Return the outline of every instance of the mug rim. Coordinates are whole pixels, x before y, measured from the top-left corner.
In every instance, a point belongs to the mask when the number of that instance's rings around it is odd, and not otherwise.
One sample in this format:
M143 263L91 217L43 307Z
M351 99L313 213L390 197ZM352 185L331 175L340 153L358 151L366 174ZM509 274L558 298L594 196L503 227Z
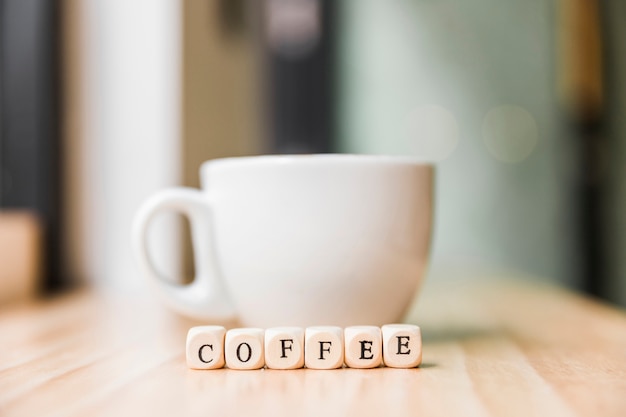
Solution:
M256 165L266 165L278 163L288 165L296 163L303 164L320 164L341 162L343 164L347 163L352 164L377 164L388 165L433 166L436 162L431 159L422 158L411 156L395 155L358 154L326 153L319 154L274 154L247 156L229 157L207 160L201 164L201 172L211 167L246 165L253 163Z

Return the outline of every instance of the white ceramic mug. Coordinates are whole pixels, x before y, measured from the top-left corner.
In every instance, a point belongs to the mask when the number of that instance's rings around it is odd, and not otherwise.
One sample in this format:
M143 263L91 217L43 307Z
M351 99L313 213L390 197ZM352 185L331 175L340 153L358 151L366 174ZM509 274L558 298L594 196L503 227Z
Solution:
M164 300L180 313L204 320L220 320L238 318L244 325L259 326L331 324L342 326L361 324L380 325L401 320L422 280L428 255L432 217L433 168L431 164L399 156L330 155L264 156L220 159L206 162L201 167L202 189L176 188L162 190L145 202L135 217L133 236L135 250L143 272L149 277ZM147 251L147 232L151 220L157 213L168 210L182 213L190 219L196 274L194 281L187 285L172 284L158 275Z

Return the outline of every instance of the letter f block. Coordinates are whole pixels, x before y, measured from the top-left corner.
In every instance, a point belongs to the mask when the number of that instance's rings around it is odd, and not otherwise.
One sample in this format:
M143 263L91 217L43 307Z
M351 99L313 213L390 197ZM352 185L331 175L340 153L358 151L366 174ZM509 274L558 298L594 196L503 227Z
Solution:
M340 327L328 326L316 326L306 328L305 335L305 364L307 368L314 369L333 369L343 367L344 353L343 331Z
M296 369L304 367L304 330L299 327L276 327L267 329L265 333L265 362L267 367L271 369Z

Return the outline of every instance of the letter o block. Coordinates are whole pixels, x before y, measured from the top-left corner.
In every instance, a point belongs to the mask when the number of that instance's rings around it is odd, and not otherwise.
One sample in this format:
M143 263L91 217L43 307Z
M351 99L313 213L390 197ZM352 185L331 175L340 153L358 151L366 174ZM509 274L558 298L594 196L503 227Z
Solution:
M186 361L189 368L194 369L213 369L222 368L225 362L224 355L224 340L226 331L224 327L220 326L199 326L191 328L188 332L186 342Z
M419 327L415 325L405 324L391 324L382 326L383 348L383 356L385 365L389 367L398 368L411 368L419 366L422 360L422 349L421 332Z
M335 369L343 366L344 356L343 331L340 327L330 326L317 326L306 328L305 335L305 367L312 369Z
M225 338L225 359L227 367L233 369L246 370L259 369L263 367L265 363L264 346L264 330L257 328L241 328L237 329L232 329L227 332Z
M345 362L348 367L355 368L374 368L379 366L382 362L382 343L381 328L374 326L354 326L345 328L344 332L345 348Z
M265 333L265 362L267 367L273 369L296 369L304 367L304 329L297 327L276 327L267 329Z

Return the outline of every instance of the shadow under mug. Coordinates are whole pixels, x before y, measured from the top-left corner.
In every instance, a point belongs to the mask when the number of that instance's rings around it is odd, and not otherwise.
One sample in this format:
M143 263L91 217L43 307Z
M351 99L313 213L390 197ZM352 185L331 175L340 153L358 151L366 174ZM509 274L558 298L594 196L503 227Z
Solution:
M382 325L400 320L409 306L422 280L428 256L432 218L433 167L430 163L403 157L327 154L323 155L263 156L219 159L205 162L200 169L202 189L178 187L162 190L147 200L138 211L133 224L133 245L143 273L148 277L161 297L175 310L192 318L214 321L237 319L245 325L264 327L287 325L305 326L319 324L345 326L357 324ZM150 259L147 238L151 220L162 211L180 212L190 219L196 276L189 285L174 284L159 275Z

